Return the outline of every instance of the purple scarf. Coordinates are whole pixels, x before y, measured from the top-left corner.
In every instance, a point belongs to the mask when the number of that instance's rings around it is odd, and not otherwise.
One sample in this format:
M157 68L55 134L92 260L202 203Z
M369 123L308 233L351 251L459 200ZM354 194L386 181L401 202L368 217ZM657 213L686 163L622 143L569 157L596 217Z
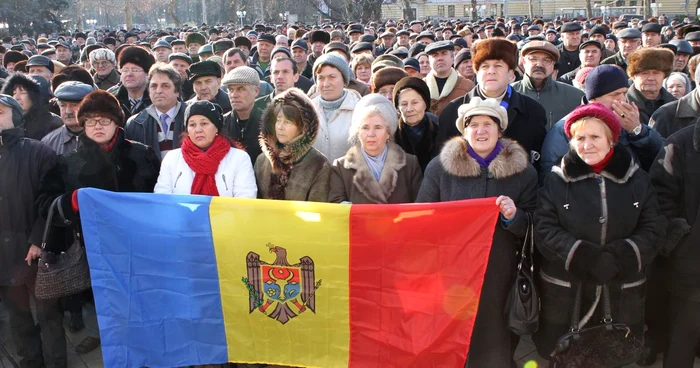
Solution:
M471 157L477 161L482 168L487 168L490 164L498 155L502 150L503 146L499 140L496 145L490 154L485 158L483 158L476 153L470 145L468 145L468 152Z

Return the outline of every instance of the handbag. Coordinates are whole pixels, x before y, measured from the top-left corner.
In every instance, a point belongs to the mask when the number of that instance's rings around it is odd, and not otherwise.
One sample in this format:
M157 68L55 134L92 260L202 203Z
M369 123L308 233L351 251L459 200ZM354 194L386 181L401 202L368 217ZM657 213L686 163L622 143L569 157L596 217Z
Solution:
M79 233L74 232L74 240L66 252L57 255L46 250L47 239L56 208L65 225L71 225L71 221L67 220L60 205L61 195L51 203L42 239L42 252L39 261L35 286L35 298L40 299L52 299L72 295L91 288L91 281L85 248L81 245Z
M534 280L534 222L531 214L528 214L528 226L523 246L521 252L521 257L517 269L515 281L509 293L505 309L508 327L513 333L521 336L533 334L537 331L539 323L540 300Z
M602 294L604 313L602 324L581 330L580 318L583 283L580 283L577 290L570 330L559 339L551 355L550 368L603 368L624 366L636 362L642 354L644 347L642 342L634 336L629 326L622 323L614 323L612 318L609 288L606 284L602 286ZM593 307L589 314L596 308L596 302Z

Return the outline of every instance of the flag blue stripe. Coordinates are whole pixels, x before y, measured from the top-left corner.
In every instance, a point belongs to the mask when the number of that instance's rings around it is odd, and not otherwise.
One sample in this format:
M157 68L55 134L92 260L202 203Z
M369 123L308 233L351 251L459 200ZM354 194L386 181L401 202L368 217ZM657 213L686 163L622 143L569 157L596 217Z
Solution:
M115 193L93 189L82 189L78 193L82 226L90 268L102 343L103 359L105 367L170 367L205 364L217 364L229 361L220 293L218 272L209 217L210 197Z

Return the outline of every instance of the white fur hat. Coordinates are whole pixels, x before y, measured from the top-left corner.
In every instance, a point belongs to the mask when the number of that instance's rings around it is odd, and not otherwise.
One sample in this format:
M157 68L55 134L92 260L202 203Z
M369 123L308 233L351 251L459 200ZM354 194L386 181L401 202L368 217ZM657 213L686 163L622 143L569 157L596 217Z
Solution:
M506 109L499 104L498 100L492 98L488 98L484 100L478 97L474 97L468 104L460 106L458 110L458 118L456 122L456 125L461 134L464 134L465 124L466 119L473 116L484 115L492 117L498 120L502 132L505 131L508 125L508 117Z

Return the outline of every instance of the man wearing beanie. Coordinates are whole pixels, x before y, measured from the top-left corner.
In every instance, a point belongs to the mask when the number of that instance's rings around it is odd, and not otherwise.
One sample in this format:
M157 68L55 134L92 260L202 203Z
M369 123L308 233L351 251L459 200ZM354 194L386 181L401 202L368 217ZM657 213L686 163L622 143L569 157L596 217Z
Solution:
M456 98L465 95L474 88L474 83L463 77L453 68L454 60L454 44L450 41L439 41L426 46L425 52L428 54L431 70L424 79L429 88L431 95L431 103L430 112L439 116L446 105Z
M45 136L41 141L43 143L50 147L59 155L72 151L78 147L79 140L79 136L83 133L83 129L80 125L76 116L79 105L84 97L95 89L94 87L77 81L67 81L60 84L54 92L60 111L60 115L64 125Z
M485 98L496 98L508 113L509 123L504 133L505 137L515 140L529 152L531 161L536 167L546 132L545 124L547 120L545 110L537 101L518 92L510 86L510 82L514 79L517 66L517 46L511 42L503 39L487 39L473 44L472 63L477 75L477 86L468 93L450 102L443 110L440 116L439 130L437 144L440 148L449 139L460 134L455 125L458 117L459 106L469 103L473 97Z
M151 53L143 48L138 46L128 46L119 53L118 63L121 74L119 84L109 89L108 92L112 93L118 100L123 110L126 119L139 113L151 104L147 89L148 73L155 60Z
M633 82L627 93L628 100L636 105L639 110L639 125L632 127L633 131L641 131L641 124L648 124L651 116L656 110L667 103L672 102L677 100L663 86L663 80L671 74L673 67L674 55L672 51L660 48L642 48L631 54L628 58L628 67L627 71ZM623 125L625 121L623 118Z
M231 111L231 104L226 94L221 88L221 78L223 73L219 64L215 61L205 60L191 65L188 71L189 81L193 86L195 96L187 101L188 104L195 101L206 100L218 104L226 114Z
M582 103L598 102L614 112L618 117L623 127L619 142L626 147L644 170L648 170L663 143L663 139L660 134L646 125L639 123L639 113L636 105L629 103L626 96L629 84L626 74L620 67L613 65L600 65L591 71L586 78L585 85L585 97ZM550 172L552 167L558 163L560 159L569 149L568 139L564 131L564 127L567 115L554 125L547 135L542 148L542 157L539 170L541 181Z
M258 142L258 138L260 131L260 121L263 111L254 104L259 92L260 79L257 71L247 66L240 66L228 72L224 77L221 84L226 88L232 109L229 113L225 114L222 131L230 138L239 143L248 154L253 165L258 156L262 151Z
M0 190L0 211L4 219L0 223L0 233L8 234L0 250L0 298L3 302L3 309L8 313L12 339L18 353L19 364L23 367L43 367L46 358L46 366L55 367L67 367L67 350L62 312L59 308L56 300L35 300L39 325L36 326L30 305L34 289L34 281L37 270L36 261L41 255L41 246L44 222L38 210L39 185L57 160L56 154L47 146L38 141L23 137L22 120L22 109L17 101L10 96L0 94L0 152L2 156Z
M660 135L667 138L676 132L695 123L700 113L700 88L696 88L679 99L662 106L655 111L651 117L648 125L660 133ZM700 85L700 64L695 73L695 81L696 85Z
M517 91L536 100L545 108L547 119L547 129L578 106L584 93L571 86L553 80L554 65L559 61L559 50L548 41L533 40L524 46L521 53L525 73L522 80L513 84L513 88Z

